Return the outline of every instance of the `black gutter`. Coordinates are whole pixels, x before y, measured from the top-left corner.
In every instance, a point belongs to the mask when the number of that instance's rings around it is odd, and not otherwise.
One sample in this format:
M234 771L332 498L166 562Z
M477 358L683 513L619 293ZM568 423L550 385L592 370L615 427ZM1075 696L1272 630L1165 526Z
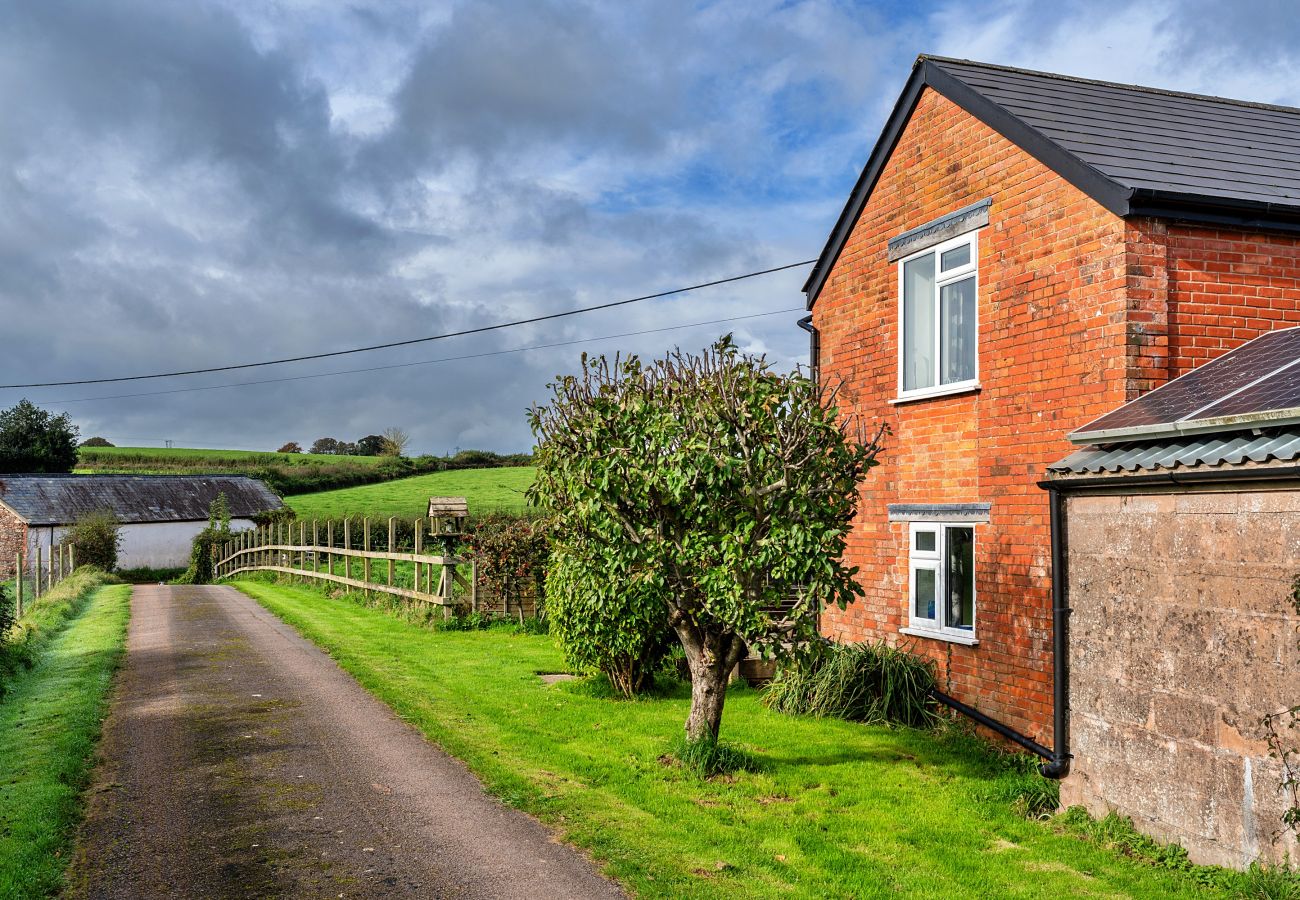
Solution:
M1263 469L1238 468L1198 470L1180 473L1171 471L1133 475L1112 474L1104 476L1063 477L1037 482L1040 488L1053 492L1095 491L1104 493L1131 492L1132 487L1192 487L1200 485L1253 483L1266 484L1275 482L1300 480L1300 464Z

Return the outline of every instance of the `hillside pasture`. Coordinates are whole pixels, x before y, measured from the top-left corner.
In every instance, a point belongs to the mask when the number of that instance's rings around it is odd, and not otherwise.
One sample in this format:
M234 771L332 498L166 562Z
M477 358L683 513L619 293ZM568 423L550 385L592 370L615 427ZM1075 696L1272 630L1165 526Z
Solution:
M425 516L430 496L463 496L467 498L471 515L495 510L520 511L524 509L524 492L534 480L534 469L530 467L500 467L495 468L456 470L427 474L376 484L322 492L287 496L284 502L294 509L300 519L336 519L367 516L377 519L392 517L408 519Z
M82 471L162 474L180 471L214 471L230 469L239 470L267 466L336 466L340 464L379 465L386 457L368 456L282 453L238 450L201 449L196 448L84 447L79 450L78 469Z

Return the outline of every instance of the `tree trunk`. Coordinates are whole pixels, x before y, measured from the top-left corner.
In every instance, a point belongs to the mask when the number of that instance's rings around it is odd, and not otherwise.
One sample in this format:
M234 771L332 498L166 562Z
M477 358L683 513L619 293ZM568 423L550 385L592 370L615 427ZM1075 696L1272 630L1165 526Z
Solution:
M687 740L693 742L705 739L716 741L719 732L729 674L745 650L744 640L735 635L703 634L696 628L684 623L676 629L681 639L691 673L692 689L692 704L685 728Z

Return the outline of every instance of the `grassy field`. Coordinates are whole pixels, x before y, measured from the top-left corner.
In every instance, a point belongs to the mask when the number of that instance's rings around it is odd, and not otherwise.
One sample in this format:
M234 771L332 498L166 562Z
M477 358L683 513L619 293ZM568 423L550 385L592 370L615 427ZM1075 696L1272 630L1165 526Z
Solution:
M525 507L523 493L535 477L532 467L501 467L440 472L358 487L307 494L287 496L284 501L296 511L300 519L322 519L356 516L413 518L426 515L429 496L465 496L472 514L498 509L521 510Z
M689 690L680 685L660 698L629 702L610 699L583 681L545 687L536 674L564 670L563 660L550 638L515 634L501 627L479 632L435 632L309 588L244 581L239 587L319 645L403 718L464 762L503 800L538 817L596 858L606 871L642 897L1208 897L1258 896L1237 888L1236 873L1179 872L1145 863L1081 839L1061 821L1032 821L1014 813L1012 800L1025 781L968 737L787 716L765 709L753 690L739 690L728 700L723 736L760 760L762 770L703 781L664 756L686 717Z
M73 578L65 582L35 609L35 619L45 625L43 649L35 656L33 667L14 678L0 707L0 898L43 897L58 890L81 811L80 791L86 783L114 669L120 657L129 611L129 585L97 587L97 582L82 582L79 595ZM42 613L57 604L65 607L58 615Z
M296 454L252 451L181 448L84 447L79 449L79 466L87 470L104 471L115 469L144 472L149 471L167 472L182 468L193 469L209 467L214 470L272 465L299 466L350 464L377 465L386 457L312 454L308 453Z

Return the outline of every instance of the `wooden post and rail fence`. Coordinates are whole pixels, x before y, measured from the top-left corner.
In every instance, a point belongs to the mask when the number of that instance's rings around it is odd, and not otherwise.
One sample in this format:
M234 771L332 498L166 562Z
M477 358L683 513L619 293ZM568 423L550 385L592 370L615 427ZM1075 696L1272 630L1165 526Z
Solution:
M15 583L15 616L21 618L28 604L27 589L29 585L27 575L27 563L31 561L31 601L36 601L75 570L75 550L72 544L61 544L49 548L48 554L38 543L33 556L22 550L16 554Z
M367 517L357 522L349 518L338 522L300 521L271 524L235 534L234 539L218 547L213 575L222 579L246 572L267 571L345 586L360 591L386 594L442 607L447 615L454 610L479 610L475 562L443 552L426 551L428 520L418 519L415 523L413 546L405 550L397 546L398 519L387 519L385 549L375 549L375 523Z

